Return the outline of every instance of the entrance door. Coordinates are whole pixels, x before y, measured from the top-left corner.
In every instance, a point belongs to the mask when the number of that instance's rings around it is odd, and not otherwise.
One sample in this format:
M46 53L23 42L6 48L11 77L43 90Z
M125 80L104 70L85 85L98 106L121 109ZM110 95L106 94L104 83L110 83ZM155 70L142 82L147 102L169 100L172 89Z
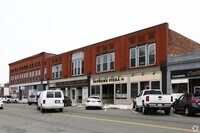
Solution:
M114 102L114 84L109 84L105 85L102 85L102 95L103 103L108 103L113 104Z
M194 93L199 93L200 95L200 86L194 86Z

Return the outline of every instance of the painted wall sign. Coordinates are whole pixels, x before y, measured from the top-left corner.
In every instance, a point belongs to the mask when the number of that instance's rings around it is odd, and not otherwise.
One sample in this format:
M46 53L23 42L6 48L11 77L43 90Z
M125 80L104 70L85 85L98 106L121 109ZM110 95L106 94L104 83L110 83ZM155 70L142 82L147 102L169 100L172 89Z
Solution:
M183 70L175 71L171 71L171 79L185 78L194 77L200 77L200 69L189 69L187 70Z

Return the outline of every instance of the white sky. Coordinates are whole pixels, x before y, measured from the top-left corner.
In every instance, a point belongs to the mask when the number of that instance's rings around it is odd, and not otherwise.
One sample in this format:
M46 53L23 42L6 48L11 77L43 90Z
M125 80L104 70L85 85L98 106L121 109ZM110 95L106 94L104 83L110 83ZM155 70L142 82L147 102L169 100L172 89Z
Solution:
M120 0L0 0L0 83L5 83L9 81L9 68L8 64L21 59L43 52L48 52L58 54L71 50L115 37L132 32L166 22L169 22L169 28L174 30L182 34L199 43L200 43L200 0Z

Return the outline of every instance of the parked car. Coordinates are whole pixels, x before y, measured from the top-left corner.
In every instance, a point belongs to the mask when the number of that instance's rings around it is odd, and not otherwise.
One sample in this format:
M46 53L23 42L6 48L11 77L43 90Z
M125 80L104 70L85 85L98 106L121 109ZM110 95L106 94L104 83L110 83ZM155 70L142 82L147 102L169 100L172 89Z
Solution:
M0 100L0 109L3 109L3 103L1 99Z
M64 104L64 107L71 106L72 106L72 101L66 96L64 96L64 102L63 100Z
M173 93L171 94L173 97L173 102L171 103L175 102L176 99L180 98L180 96L181 96L186 93Z
M39 94L37 108L39 111L40 109L43 114L46 110L51 109L58 109L61 113L63 110L64 106L63 99L64 101L64 96L62 91L60 90L48 90L44 91Z
M10 102L17 103L18 102L18 98L17 98L13 96L1 96L2 101L8 103L12 103Z
M97 107L101 109L102 109L102 101L99 96L91 96L87 99L85 107L87 109L90 107Z
M29 105L36 104L37 104L37 96L33 94L31 95L30 95L27 102Z
M138 109L142 109L142 112L145 116L149 111L153 111L156 112L158 110L164 110L165 114L168 115L170 114L171 107L173 99L173 97L171 95L163 94L161 90L157 89L148 89L141 91L139 95L134 101L133 108L135 108L136 112Z
M188 116L193 115L197 113L200 113L200 94L183 94L179 99L175 99L177 100L173 103L172 108L173 106L173 111L174 113L178 113L179 111L183 111L185 114L186 115Z

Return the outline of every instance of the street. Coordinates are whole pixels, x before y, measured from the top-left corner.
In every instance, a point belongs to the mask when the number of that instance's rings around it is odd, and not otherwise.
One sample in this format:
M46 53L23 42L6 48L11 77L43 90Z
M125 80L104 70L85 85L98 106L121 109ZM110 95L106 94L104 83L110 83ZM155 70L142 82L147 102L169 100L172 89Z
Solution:
M128 133L132 132L137 133L188 133L193 132L192 127L197 130L197 126L200 127L200 114L192 117L188 117L183 114L174 114L166 115L162 112L152 113L153 114L144 115L140 112L136 112L132 110L106 109L99 110L97 109L92 109L86 110L82 107L66 107L61 113L53 110L43 113L37 110L35 105L21 104L4 104L4 109L0 110L0 133L37 133L35 132L44 133L105 133Z

